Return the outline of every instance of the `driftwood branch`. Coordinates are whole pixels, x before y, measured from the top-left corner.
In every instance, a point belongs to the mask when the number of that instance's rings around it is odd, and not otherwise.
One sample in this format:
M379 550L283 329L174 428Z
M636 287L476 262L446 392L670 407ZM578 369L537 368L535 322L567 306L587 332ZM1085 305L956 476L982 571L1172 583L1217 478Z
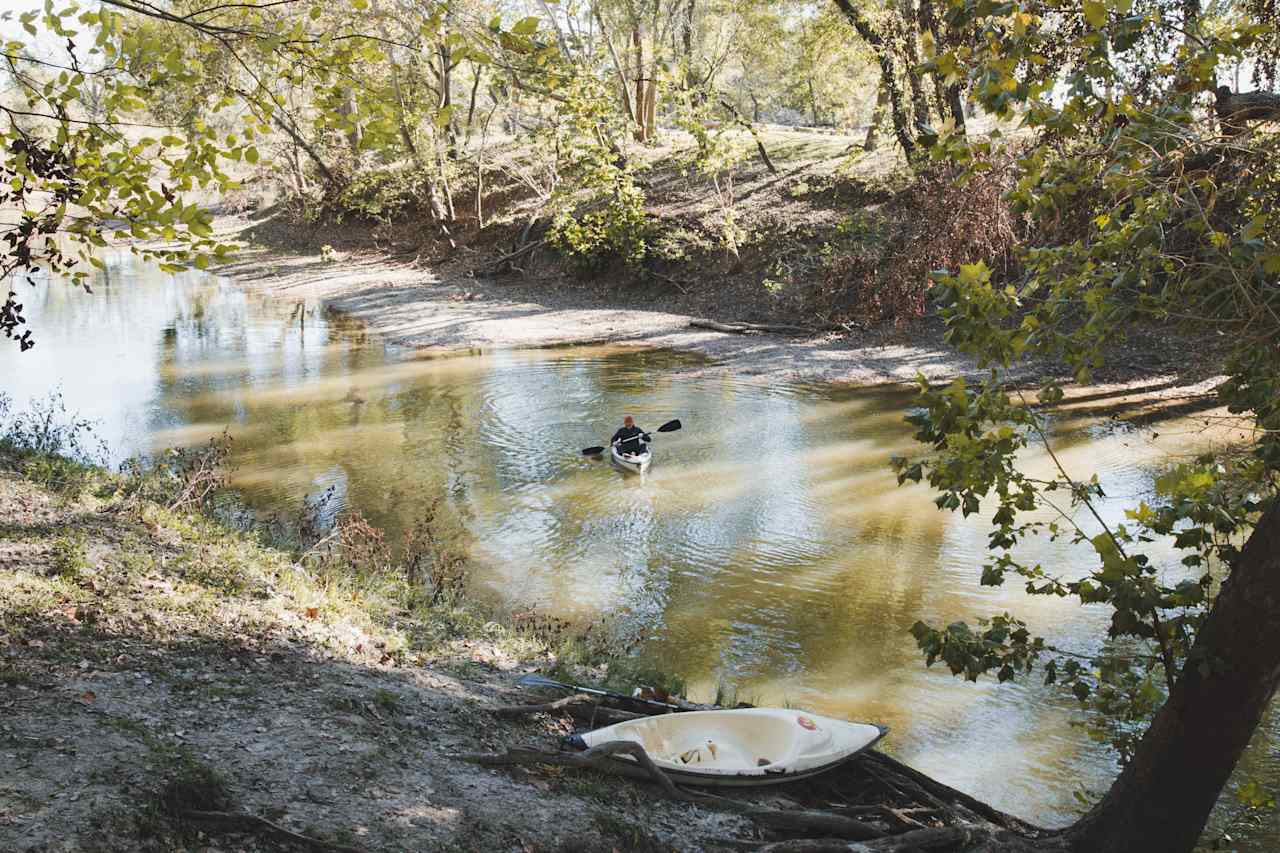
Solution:
M812 334L813 330L805 327L781 324L760 324L740 322L724 323L707 319L695 319L690 321L688 325L693 328L703 328L726 333L743 334L757 332Z
M243 827L270 835L318 850L335 851L339 853L367 853L361 848L345 845L320 839L294 832L262 817L253 814L219 811L184 810L178 814L187 819L221 823Z
M491 712L500 717L515 717L540 713L556 713L562 711L593 727L627 721L644 717L649 715L613 708L601 702L599 698L583 694L576 695L552 702L533 704L518 704L493 708Z
M959 847L966 847L994 840L994 833L986 828L971 826L951 826L924 829L867 841L848 841L828 838L794 839L767 844L759 848L760 853L914 853L918 851L943 850Z
M572 707L586 704L595 708L599 706L588 694L576 694L555 701L539 704L531 704L497 707L490 710L497 717L513 717L529 715L539 713L555 713L560 712L571 713Z
M948 786L880 752L869 749L839 769L815 778L782 783L775 791L784 792L792 807L781 809L766 807L749 791L731 798L681 789L657 767L637 743L613 742L579 753L553 753L530 749L509 749L507 753L461 756L467 760L491 766L541 764L581 768L656 783L668 798L745 816L784 841L754 843L770 853L847 853L904 853L911 850L931 851L982 850L991 853L1047 853L1064 850L1059 838L1052 832L1017 819ZM569 699L548 705L577 714L591 713L591 703ZM630 755L635 761L615 760L617 755ZM516 706L542 709L545 705ZM707 840L721 846L722 839ZM741 840L728 846L741 847Z
M476 753L464 754L459 756L464 760L484 766L514 766L544 764L599 770L612 774L647 779L656 783L670 799L688 802L713 802L721 799L691 793L679 788L655 765L641 745L630 741L610 741L576 753L553 753L524 748L509 748L505 754ZM616 755L628 755L635 760L635 766L612 760Z
M757 130L753 124L745 119L734 105L728 99L722 98L718 102L731 116L734 123L746 129L752 136L762 160L770 173L775 175L779 172L771 159Z
M1043 829L999 810L963 792L949 786L879 751L873 749L861 754L860 759L864 768L874 763L883 769L887 769L900 779L910 780L916 789L929 795L930 804L936 807L940 805L944 810L948 809L947 802L958 804L984 820L1013 831L1027 833L1042 833Z
M598 770L606 773L651 781L657 784L667 798L740 814L770 828L838 836L855 839L871 839L885 836L884 828L845 816L821 811L767 809L739 800L688 791L678 787L652 760L640 744L628 741L611 741L577 753L552 753L526 748L510 748L503 754L479 753L464 754L459 756L464 760L484 766L523 766L540 764ZM635 764L614 760L617 755L627 755L635 759Z
M831 812L812 810L770 810L749 811L746 816L771 829L831 836L842 839L869 840L885 836L887 832L873 824Z
M535 249L540 247L546 243L546 239L541 239L527 243L515 251L508 253L494 260L490 265L491 270L497 271L503 266Z

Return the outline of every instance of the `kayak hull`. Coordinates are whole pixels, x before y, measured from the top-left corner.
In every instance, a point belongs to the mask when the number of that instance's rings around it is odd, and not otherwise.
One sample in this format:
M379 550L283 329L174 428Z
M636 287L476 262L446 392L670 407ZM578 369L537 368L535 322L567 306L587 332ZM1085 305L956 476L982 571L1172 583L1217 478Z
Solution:
M657 766L675 782L703 786L758 786L779 784L820 774L842 764L880 740L889 730L883 726L850 722L789 709L755 708L745 709L685 712L631 720L581 735L579 744L587 748L620 739L640 744ZM620 755L615 760L632 761L630 756Z
M647 451L640 455L631 455L621 453L616 446L610 446L610 455L614 464L621 469L630 473L644 473L648 470L652 457L652 451Z

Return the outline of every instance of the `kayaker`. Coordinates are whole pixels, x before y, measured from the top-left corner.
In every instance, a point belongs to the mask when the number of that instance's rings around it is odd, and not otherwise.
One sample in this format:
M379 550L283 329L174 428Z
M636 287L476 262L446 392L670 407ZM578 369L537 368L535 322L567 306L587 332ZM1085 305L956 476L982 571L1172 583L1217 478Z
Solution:
M631 455L641 455L648 449L644 446L651 440L649 434L636 427L632 416L628 415L624 417L624 426L615 432L610 441L611 444L617 444L619 451L624 454Z

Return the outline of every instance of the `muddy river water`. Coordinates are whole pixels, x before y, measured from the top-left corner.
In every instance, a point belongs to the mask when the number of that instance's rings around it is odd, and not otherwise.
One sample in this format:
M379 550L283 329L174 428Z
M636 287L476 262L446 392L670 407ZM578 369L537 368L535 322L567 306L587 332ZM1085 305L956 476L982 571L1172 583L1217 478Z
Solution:
M430 358L386 346L354 324L307 303L286 304L201 273L170 278L123 256L114 258L88 295L59 284L23 294L39 344L27 354L0 347L0 388L20 405L58 385L69 407L93 419L114 459L202 441L228 427L235 439L236 487L260 516L296 512L304 500L330 492L329 512L353 507L395 537L441 495L445 527L469 556L475 592L517 607L593 620L603 616L635 633L642 663L681 676L694 698L710 698L721 685L758 704L787 704L891 726L885 748L918 767L1022 817L1047 824L1069 822L1080 808L1075 794L1103 791L1117 768L1106 747L1089 739L1074 699L1038 684L967 683L925 666L907 630L917 618L939 622L1013 610L1062 649L1089 653L1108 617L1105 610L977 585L986 545L986 522L937 511L926 488L897 488L887 458L914 449L904 416L910 396L898 390L833 388L731 376L690 355L609 347L457 353ZM1137 431L1085 413L1055 423L1056 448L1073 475L1097 472L1108 496L1102 511L1111 522L1149 493L1161 466L1202 446L1205 438L1192 421L1168 421ZM1269 850L1280 848L1280 821L1272 814L1241 828L1234 786L1255 779L1274 794L1280 782L1280 714L1270 714L1214 818L1237 842L1222 849ZM581 456L579 448L605 442L626 412L649 428L678 416L685 429L655 437L653 466L643 479ZM1091 554L1063 543L1038 543L1027 552L1067 574L1088 570ZM1025 464L1047 470L1048 460L1032 453ZM1157 553L1176 577L1178 556Z

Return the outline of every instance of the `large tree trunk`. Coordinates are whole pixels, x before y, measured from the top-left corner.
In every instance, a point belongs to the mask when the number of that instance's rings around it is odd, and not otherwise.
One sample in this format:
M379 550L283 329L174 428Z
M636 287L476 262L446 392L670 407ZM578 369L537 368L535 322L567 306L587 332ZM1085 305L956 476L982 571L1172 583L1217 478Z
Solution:
M964 135L966 130L964 108L961 97L962 87L960 83L947 84L944 76L934 71L932 75L935 85L939 118L945 121L946 111L950 113L952 120L959 134ZM920 32L928 32L933 39L937 50L942 51L948 46L933 7L933 0L920 0L919 7Z
M637 141L643 142L647 140L646 133L646 79L643 34L641 26L637 22L632 29L632 43L635 60L635 92L634 96L635 118L635 137Z
M891 48L880 34L871 26L851 0L835 0L836 4L841 10L854 28L873 50L881 71L881 84L887 91L896 138L909 161L914 158L916 149L902 97L902 93L895 77Z
M915 125L920 126L931 124L931 120L929 107L922 78L917 69L920 64L918 45L919 20L913 0L900 0L901 15L906 24L901 34L906 64L905 71L911 93Z
M447 122L445 126L445 131L447 143L447 152L450 159L456 159L458 151L458 140L456 119L452 116L452 80L451 75L454 65L452 58L452 51L446 42L442 41L437 44L437 52L439 63L438 77L440 88L438 104L438 109L447 115Z
M656 125L657 79L651 76L647 82L644 120L645 141L656 140ZM654 75L657 69L655 67Z
M1126 853L1138 850L1181 852L1193 849L1224 786L1280 684L1280 529L1280 505L1278 501L1259 520L1204 624L1166 704L1160 709L1135 754L1102 801L1062 836L1073 850L1092 853Z
M694 61L693 44L695 9L696 0L688 0L683 12L680 35L681 39L682 54L686 64L687 72L692 74Z
M635 121L635 112L631 103L630 88L626 66L621 60L611 37L605 27L605 23L597 8L593 7L593 12L599 27L602 39L607 47L619 81L622 103L626 115L629 121Z
M884 115L888 101L888 91L883 82L879 87L876 101L872 111L863 146L864 151L870 152L875 150L878 144L879 127L883 123Z

